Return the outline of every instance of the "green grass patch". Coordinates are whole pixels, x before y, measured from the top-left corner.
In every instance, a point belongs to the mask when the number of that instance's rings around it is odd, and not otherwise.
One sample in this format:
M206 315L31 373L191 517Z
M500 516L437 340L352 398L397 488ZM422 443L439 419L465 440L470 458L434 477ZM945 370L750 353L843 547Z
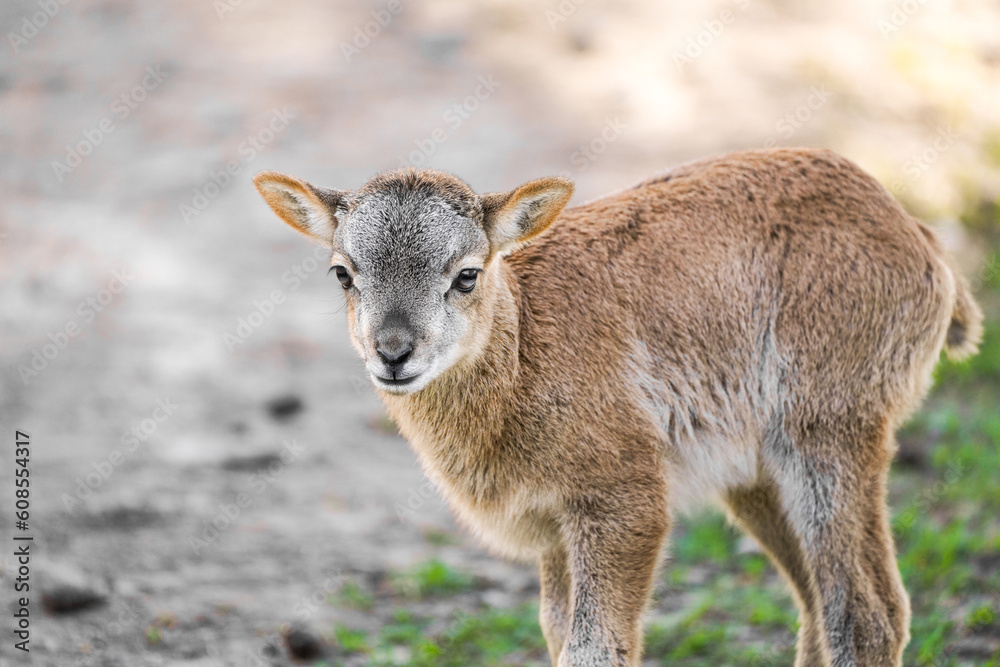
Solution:
M679 529L675 534L671 550L674 559L677 563L688 564L726 563L735 555L739 534L737 530L730 526L723 515L713 511L694 518L682 517L679 521Z
M377 667L401 666L406 667L449 667L517 665L541 666L547 663L547 651L537 619L538 609L535 604L521 606L509 611L489 609L474 614L457 613L445 631L429 636L425 633L430 620L416 617L406 610L397 611L393 622L383 627L374 642L370 664Z
M443 596L452 595L471 589L474 581L471 574L454 569L438 559L432 559L392 578L392 586L395 591L405 597L420 599L435 596Z
M349 580L342 585L340 589L334 597L337 604L341 606L352 608L362 611L370 611L374 609L375 603L374 596L365 591L357 582Z
M983 629L994 625L997 619L997 612L990 604L985 604L974 608L968 615L965 622L966 627L973 631L979 631Z
M334 636L337 643L344 652L351 653L367 653L371 650L367 642L367 637L364 632L352 629L339 624L334 629Z

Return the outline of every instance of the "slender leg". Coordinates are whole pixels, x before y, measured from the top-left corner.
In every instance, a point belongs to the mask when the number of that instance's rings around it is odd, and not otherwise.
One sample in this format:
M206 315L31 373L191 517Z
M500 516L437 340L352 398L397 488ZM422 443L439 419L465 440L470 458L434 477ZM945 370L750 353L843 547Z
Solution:
M565 550L561 546L557 546L540 557L539 562L541 589L539 617L541 626L548 648L552 664L556 666L569 630L570 608L570 576L567 567Z
M565 526L572 615L569 634L559 657L558 667L630 667L640 664L643 644L641 618L649 599L654 575L668 527L668 517L662 488L651 484L638 484L603 497L592 496L579 504L569 525ZM659 498L648 496L651 488L661 491Z
M783 512L774 486L769 484L731 492L726 498L726 502L735 521L739 526L754 536L774 563L792 585L800 615L797 667L805 667L824 664L825 647L822 626L821 610L818 605L819 596L812 579L811 573L799 540Z
M898 667L908 637L909 603L896 566L894 548L888 526L885 492L889 448L885 431L881 426L812 424L807 428L772 440L764 456L774 485L730 500L735 517L759 538L794 584L804 613L797 665L801 667Z
M902 652L908 639L909 602L898 572L892 540L886 516L883 479L863 479L851 508L835 515L821 533L820 539L809 550L808 556L822 601L824 627L833 667L852 665L864 667L901 665Z
M909 640L910 609L909 600L899 572L889 519L889 511L885 501L884 479L877 481L877 488L870 494L878 500L873 500L870 513L867 517L862 536L862 565L875 598L881 602L880 613L887 622L886 635L891 637L891 649L886 652L890 657L889 664L901 665L903 651ZM861 656L870 648L875 650L872 660L877 659L880 649L875 641L871 647L860 646L855 649Z

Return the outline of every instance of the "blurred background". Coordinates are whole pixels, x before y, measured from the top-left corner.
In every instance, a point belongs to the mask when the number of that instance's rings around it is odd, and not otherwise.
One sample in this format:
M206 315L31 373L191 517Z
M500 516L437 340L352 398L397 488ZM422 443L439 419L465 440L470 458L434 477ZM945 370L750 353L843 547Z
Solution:
M355 188L378 171L409 164L452 171L480 192L510 189L531 178L562 173L577 182L576 203L592 199L684 161L737 149L797 145L835 148L874 174L914 213L933 226L960 260L990 320L981 354L968 363L939 365L937 388L904 432L891 483L895 535L914 614L906 665L998 665L1000 657L1000 4L983 0L722 0L707 2L562 0L333 2L238 0L125 1L5 0L0 10L5 43L0 48L0 404L1 624L0 665L548 665L537 621L535 570L494 559L458 528L382 409L348 341L338 284L326 275L326 257L276 219L250 185L253 172L275 168L329 187ZM791 665L797 618L788 591L754 544L710 511L681 521L648 618L646 665ZM14 429L31 434L31 534L31 653L13 649Z

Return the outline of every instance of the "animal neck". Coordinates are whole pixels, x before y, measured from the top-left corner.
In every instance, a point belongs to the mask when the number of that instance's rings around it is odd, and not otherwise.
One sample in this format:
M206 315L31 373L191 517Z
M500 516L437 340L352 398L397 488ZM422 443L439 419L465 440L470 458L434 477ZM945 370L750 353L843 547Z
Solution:
M496 281L487 333L475 349L423 389L412 394L396 395L380 392L384 403L430 475L451 479L466 476L490 457L499 446L506 420L514 401L519 362L519 292L516 279L503 259L499 259L493 277Z

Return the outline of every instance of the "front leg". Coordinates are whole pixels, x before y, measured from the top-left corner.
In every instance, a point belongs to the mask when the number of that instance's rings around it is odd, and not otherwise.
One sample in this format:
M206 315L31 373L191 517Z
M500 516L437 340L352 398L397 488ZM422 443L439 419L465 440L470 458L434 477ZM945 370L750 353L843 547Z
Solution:
M641 618L649 599L654 576L669 523L664 494L659 484L630 484L627 489L618 489L604 497L593 495L578 503L566 528L567 556L571 582L570 601L572 612L569 634L559 658L558 667L633 667L640 664L643 642Z
M565 549L557 544L539 558L540 592L539 620L547 645L552 665L556 665L569 631L570 607L570 576L567 566Z

